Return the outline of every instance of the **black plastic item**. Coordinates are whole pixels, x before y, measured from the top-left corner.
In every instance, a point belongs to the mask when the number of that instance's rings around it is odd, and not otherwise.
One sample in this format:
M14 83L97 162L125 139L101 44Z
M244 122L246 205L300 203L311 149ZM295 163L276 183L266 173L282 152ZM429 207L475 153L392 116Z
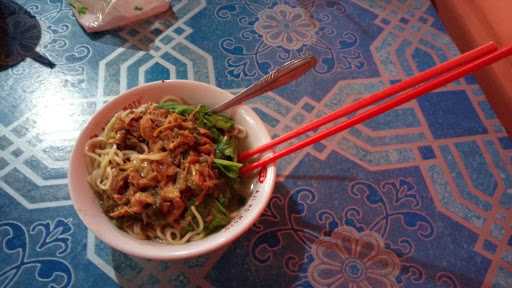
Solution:
M37 52L36 49L41 39L42 34L41 27L36 17L20 5L10 0L0 0L0 71L11 67L18 64L27 58L31 58L35 61L43 65L52 68L56 66L51 60Z

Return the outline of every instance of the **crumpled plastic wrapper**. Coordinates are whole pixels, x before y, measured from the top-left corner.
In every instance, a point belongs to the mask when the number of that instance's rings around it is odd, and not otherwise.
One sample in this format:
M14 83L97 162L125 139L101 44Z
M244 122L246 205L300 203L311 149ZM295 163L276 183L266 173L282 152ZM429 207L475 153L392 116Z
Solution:
M120 27L166 11L170 8L170 0L68 0L68 2L73 9L75 15L79 22L87 32L95 32L108 30Z

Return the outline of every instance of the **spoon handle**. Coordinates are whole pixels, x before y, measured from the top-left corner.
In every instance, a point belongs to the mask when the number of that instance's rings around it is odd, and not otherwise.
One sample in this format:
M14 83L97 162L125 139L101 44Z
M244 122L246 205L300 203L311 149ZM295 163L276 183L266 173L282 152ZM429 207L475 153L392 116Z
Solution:
M220 112L267 92L271 91L285 85L294 80L296 80L316 65L317 61L314 56L307 56L301 58L295 59L288 62L278 68L247 88L231 99L211 109L214 112Z

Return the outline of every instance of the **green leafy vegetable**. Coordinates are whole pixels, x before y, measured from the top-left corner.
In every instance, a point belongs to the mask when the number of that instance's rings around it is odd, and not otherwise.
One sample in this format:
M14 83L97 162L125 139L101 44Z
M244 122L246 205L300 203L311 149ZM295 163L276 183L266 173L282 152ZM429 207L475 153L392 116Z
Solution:
M216 145L220 140L218 139L222 139L222 135L217 129L213 128L209 128L209 129L207 128L213 136L213 137L215 140Z
M135 5L133 9L137 11L143 11L143 7L139 6L136 5L136 7Z
M206 229L205 228L207 234L210 234L215 232L221 229L227 225L231 220L231 219L228 213L225 209L217 200L213 200L212 206L210 211L212 218L212 220L207 224Z
M157 105L157 108L164 109L174 112L183 116L186 116L191 113L195 110L194 107L186 105L175 103L165 102Z
M231 160L236 162L236 155L235 146L233 142L229 137L226 136L221 138L221 140L217 143L216 148L216 158L220 159Z
M210 119L209 120L212 124L214 126L217 128L226 130L230 129L234 127L234 120L229 117L219 114L210 114L206 116Z
M219 201L215 200L215 205L218 207L216 208L222 212L222 214L229 216L228 212L226 210L223 206L224 205L221 205Z
M77 11L77 13L81 16L85 15L86 14L88 10L87 6L84 5L77 0L68 0L69 3L72 8Z
M80 6L78 10L78 14L81 16L85 15L87 12L88 8L85 6Z
M234 127L234 121L229 117L223 115L210 112L208 107L201 104L196 112L200 123L206 128L216 128L226 130L230 129Z
M179 114L183 116L187 116L193 112L195 112L196 121L198 125L210 131L216 139L221 139L221 133L217 129L227 130L234 127L234 121L229 117L223 115L210 112L208 107L204 105L201 105L195 108L192 106L175 103L166 102L161 104L157 105L157 108L166 109Z
M225 198L223 194L220 194L217 199L220 204L223 205L223 206L227 204L228 200L228 199Z
M226 116L221 115L210 112L208 106L200 105L195 112L196 120L199 126L203 128L208 129L213 136L217 145L222 139L222 134L218 129L224 130L231 129L234 125L234 121L230 118Z
M209 219L205 223L205 231L207 235L216 232L224 227L230 223L231 219L229 214L224 205L211 196L207 196L201 204L196 207L199 214L201 215L203 219Z
M231 178L238 178L239 176L239 170L242 166L242 164L237 162L230 161L222 159L214 159L214 162L219 169L227 176Z
M207 116L207 115L209 112L207 107L203 105L200 105L197 109L196 114L195 114L198 124L202 127L208 129L214 128L212 124L209 120Z
M239 170L242 164L236 162L236 152L234 143L230 137L225 136L224 137L220 130L227 130L234 127L234 120L229 117L223 115L210 112L208 107L203 105L196 107L175 103L166 102L157 105L157 108L164 109L174 112L183 116L187 116L193 113L197 124L201 127L209 130L215 140L216 150L214 162L221 171L230 178L238 178L239 174Z

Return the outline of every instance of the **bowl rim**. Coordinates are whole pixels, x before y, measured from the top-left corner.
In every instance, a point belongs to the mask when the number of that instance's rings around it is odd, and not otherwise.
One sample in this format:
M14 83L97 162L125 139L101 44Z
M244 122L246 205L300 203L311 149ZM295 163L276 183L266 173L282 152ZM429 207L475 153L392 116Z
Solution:
M120 111L127 95L132 95L139 90L147 89L152 87L157 89L161 85L167 85L171 83L200 86L206 89L215 90L220 93L231 94L227 91L213 85L191 80L164 80L160 81L147 83L126 90L120 93L102 106L90 116L86 124L81 130L78 137L76 139L72 150L68 167L68 192L75 211L86 227L91 232L99 239L104 242L109 246L115 249L130 255L147 259L162 260L174 260L190 258L209 253L233 242L239 238L248 231L253 224L257 221L270 201L276 182L276 167L274 163L267 167L265 181L268 181L269 188L263 191L262 200L254 208L253 216L249 217L242 226L226 232L222 230L213 234L221 233L225 233L225 237L217 239L219 240L199 247L192 251L176 252L178 251L166 251L162 249L156 253L151 249L130 249L128 245L120 245L127 240L146 241L154 243L159 242L148 240L139 240L116 227L109 219L113 229L117 229L124 234L125 239L122 240L107 236L105 231L98 231L97 227L94 223L93 217L85 215L81 210L81 206L76 199L78 191L82 185L75 179L80 176L78 171L77 165L81 165L78 160L83 152L83 147L77 145L82 142L84 137L88 137L85 132L95 128L91 127L95 119L110 110ZM250 119L263 128L262 132L265 138L271 139L270 134L264 123L252 109L242 103L236 107L248 114ZM174 248L179 245L164 244ZM274 152L269 151L267 155L271 155ZM90 187L89 190L94 193Z

